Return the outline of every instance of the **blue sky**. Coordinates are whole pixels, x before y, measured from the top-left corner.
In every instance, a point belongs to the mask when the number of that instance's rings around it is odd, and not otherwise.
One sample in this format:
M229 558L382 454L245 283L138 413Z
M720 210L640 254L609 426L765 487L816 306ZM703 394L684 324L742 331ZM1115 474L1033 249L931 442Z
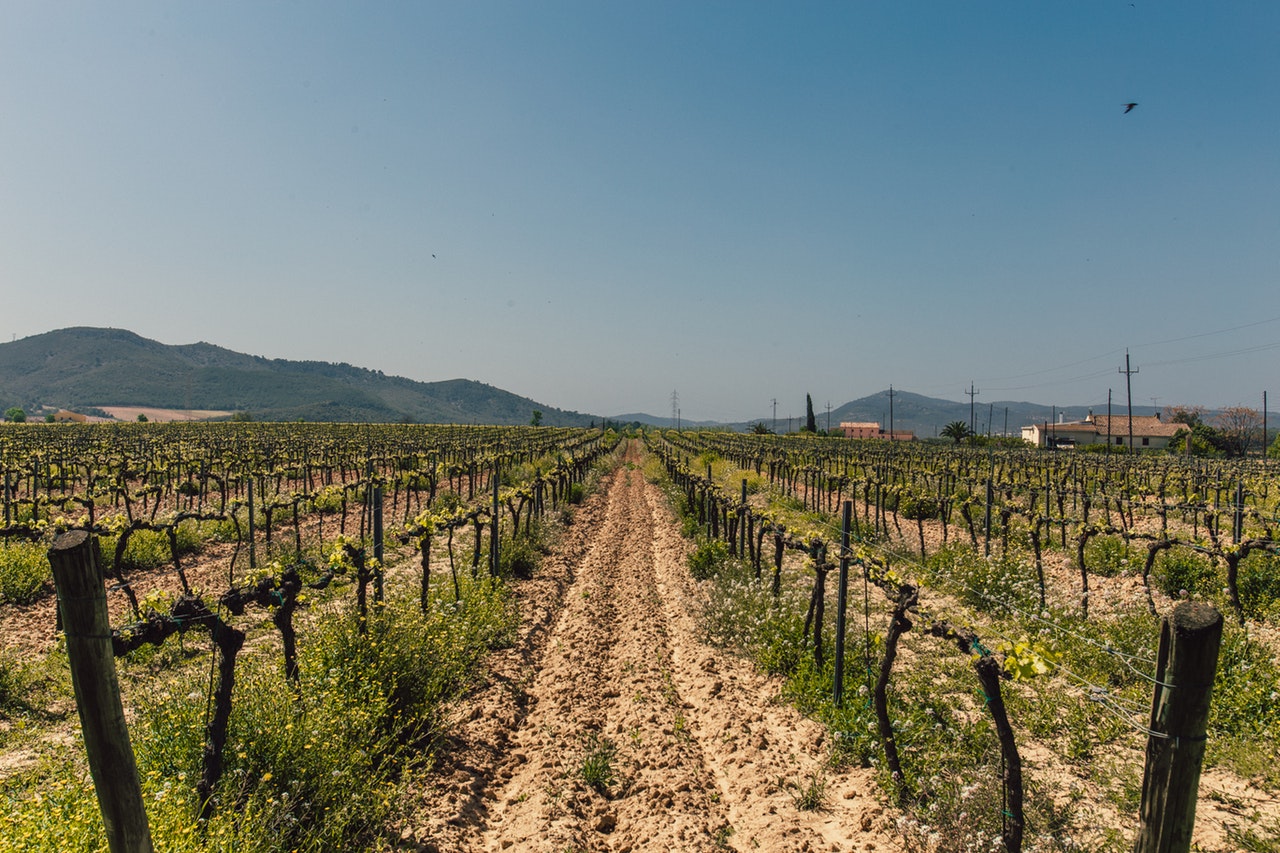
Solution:
M74 325L116 326L174 345L202 340L266 357L343 361L427 381L466 376L563 408L603 414L668 413L676 389L685 419L740 420L803 410L805 393L833 406L889 387L956 400L1028 400L1074 407L1104 403L1109 387L1122 399L1124 352L1131 351L1135 404L1256 405L1280 383L1280 3L1155 2L513 3L134 2L103 3L4 2L0 42L0 333L6 340Z

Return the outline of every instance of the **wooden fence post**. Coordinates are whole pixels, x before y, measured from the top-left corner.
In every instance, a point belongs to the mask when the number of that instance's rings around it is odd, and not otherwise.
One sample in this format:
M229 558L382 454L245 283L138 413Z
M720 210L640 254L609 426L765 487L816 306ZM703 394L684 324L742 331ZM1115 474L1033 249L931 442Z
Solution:
M852 501L843 501L842 513L841 542L837 598L836 637L833 682L833 703L838 707L843 706L844 680L844 656L846 636L846 617L848 582L850 531Z
M1222 615L1213 607L1196 601L1180 602L1162 624L1149 738L1146 756L1138 829L1133 853L1186 853L1190 850L1201 767L1205 746L1207 720L1223 625Z
M73 530L59 535L48 552L62 614L73 686L92 778L101 810L111 853L150 853L153 849L136 766L123 711L116 670L97 540L84 530Z
M490 542L490 573L492 577L497 577L500 570L500 485L501 485L499 472L500 462L495 459L492 477L492 496ZM513 540L519 529L519 520L517 515L512 536Z

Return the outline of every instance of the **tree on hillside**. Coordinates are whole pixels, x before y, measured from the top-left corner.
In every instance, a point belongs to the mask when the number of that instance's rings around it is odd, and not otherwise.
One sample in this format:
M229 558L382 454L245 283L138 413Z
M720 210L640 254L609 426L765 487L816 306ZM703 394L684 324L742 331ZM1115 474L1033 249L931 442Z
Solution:
M5 419L14 423L22 423L26 421L26 413L21 407L11 407L5 411Z
M806 393L806 424L803 430L810 433L817 433L816 420L811 395Z
M940 436L952 438L955 444L958 444L973 434L966 422L957 420L949 423L941 430Z
M1219 431L1228 443L1228 456L1247 456L1253 444L1258 441L1262 428L1262 414L1256 409L1244 406L1235 406L1222 409L1216 419Z
M532 415L530 421L530 426L540 426L543 418L543 412L536 409L532 411Z
M1206 409L1202 406L1178 406L1167 406L1164 411L1168 421L1172 423L1180 423L1192 427L1203 424L1203 419Z

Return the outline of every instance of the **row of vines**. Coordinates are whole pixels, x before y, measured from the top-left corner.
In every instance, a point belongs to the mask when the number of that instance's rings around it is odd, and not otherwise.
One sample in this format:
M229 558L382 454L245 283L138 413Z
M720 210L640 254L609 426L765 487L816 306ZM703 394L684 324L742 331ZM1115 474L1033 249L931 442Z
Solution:
M962 799L984 783L958 772L951 786L940 780L957 726L975 738L968 701L941 686L956 676L941 663L951 654L970 663L994 739L988 742L996 780L984 839L1006 850L1021 850L1029 827L1036 828L1034 849L1070 849L1070 822L1040 782L1038 814L1024 813L1024 780L1016 740L1048 741L1083 787L1104 752L1131 757L1107 768L1124 786L1103 807L1115 810L1117 828L1082 845L1121 850L1138 806L1141 755L1125 738L1160 736L1149 728L1160 619L1180 600L1190 607L1219 606L1236 624L1225 638L1210 723L1208 759L1247 777L1261 775L1273 808L1280 780L1248 754L1273 754L1280 745L1280 673L1275 664L1274 636L1280 609L1280 481L1261 463L1196 461L1182 458L984 450L865 441L667 431L649 437L701 546L690 568L708 579L716 542L737 570L715 579L710 632L754 652L760 662L790 679L799 702L831 725L837 745L849 758L883 768L885 786L911 817L910 849L982 849ZM1280 821L1274 808L1242 829L1229 830L1225 849L1272 849L1280 840ZM944 645L913 649L913 668L930 675L894 688L899 641L912 629ZM857 585L849 609L833 615L830 589L838 569ZM938 827L949 823L954 847L938 846ZM857 700L843 695L846 662L857 691ZM785 566L800 565L789 577L793 595L788 599ZM919 707L928 707L927 728L919 726Z
M481 644L504 641L503 580L530 572L547 521L580 500L587 472L618 442L616 434L582 429L274 424L134 424L102 426L15 427L0 431L3 520L0 535L0 608L37 609L54 595L48 562L20 557L43 553L60 533L85 530L94 540L111 610L111 651L119 660L164 661L190 684L166 687L167 697L187 696L183 737L188 755L142 757L153 783L166 793L178 778L190 780L172 832L205 835L190 841L190 849L221 846L208 838L208 826L221 825L244 849L352 843L383 830L387 810L332 802L313 787L309 797L297 778L279 778L278 764L302 763L301 757L259 756L254 776L256 742L285 737L265 731L257 710L238 704L244 683L263 677L260 668L241 673L240 654L251 646L272 657L294 706L267 726L288 731L326 713L316 708L338 679L342 692L368 719L341 737L377 779L396 780L395 766L413 764L435 735L437 703L467 677L428 642L471 648L478 630ZM20 775L7 791L14 823L5 834L29 845L38 835L53 849L95 849L100 833L39 835L40 810L24 797L47 797L48 779L24 787ZM19 666L5 663L0 715L19 717L33 702L9 687ZM346 813L328 836L312 835L299 816L339 811ZM252 842L237 827L249 803L271 803ZM208 639L207 666L186 646L193 632ZM330 661L321 669L299 652L300 645ZM393 566L401 597L393 602L387 587ZM288 833L271 829L281 814L290 815ZM415 652L395 651L391 639L398 636ZM336 748L340 736L331 733L322 744Z

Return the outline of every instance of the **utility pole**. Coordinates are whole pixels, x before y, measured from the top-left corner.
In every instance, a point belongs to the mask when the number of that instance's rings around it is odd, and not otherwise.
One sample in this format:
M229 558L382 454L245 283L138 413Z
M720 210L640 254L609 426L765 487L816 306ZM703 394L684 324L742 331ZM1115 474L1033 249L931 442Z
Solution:
M832 406L829 400L826 404L826 431L830 434L830 415Z
M1112 389L1108 388L1107 409L1107 452L1109 455L1112 442L1111 424L1112 416Z
M671 394L671 418L673 427L678 430L679 426L679 398L677 390L673 390Z
M969 427L971 435L974 432L975 419L974 414L974 399L979 392L975 387L971 379L971 386L969 390L965 392L970 398L970 410L971 410Z
M991 438L993 418L993 408L994 404L989 402L989 412L987 426L987 437Z
M1127 405L1128 409L1128 435L1129 453L1133 454L1132 398L1131 393L1131 376L1139 372L1138 368L1130 368L1130 358L1128 349L1126 347L1126 358L1125 367L1118 371L1126 376Z
M775 434L777 431L777 415L776 411L777 407L777 402L776 398L772 398L772 409L773 413L772 422L772 429Z
M890 441L894 441L894 409L893 400L896 394L891 383L888 391L889 401L889 428L890 426L889 435Z
M1004 427L1003 434L1006 438L1008 435L1008 408L1007 405L1004 409Z

